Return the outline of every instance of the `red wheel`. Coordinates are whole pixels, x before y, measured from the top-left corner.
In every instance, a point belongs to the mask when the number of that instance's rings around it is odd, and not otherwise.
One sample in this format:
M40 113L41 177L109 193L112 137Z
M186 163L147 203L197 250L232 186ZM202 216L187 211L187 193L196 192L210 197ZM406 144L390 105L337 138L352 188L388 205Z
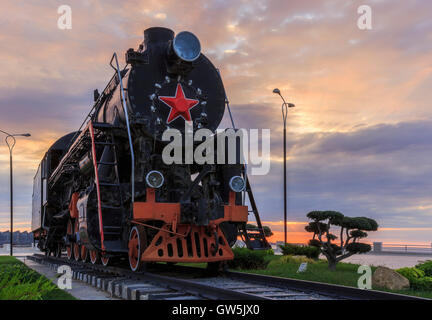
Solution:
M67 254L68 259L71 260L73 259L73 245L71 242L70 244L66 246ZM67 229L67 235L73 235L73 224L71 219L68 220Z
M92 264L98 264L100 262L100 258L99 254L97 250L90 250L89 252L90 260Z
M78 261L80 260L80 256L81 246L77 243L76 242L73 244L73 248L74 256L75 260ZM74 230L75 234L79 232L79 224L78 220L76 220L74 226Z
M87 262L89 257L89 250L87 250L87 248L83 245L81 245L80 254L81 259L83 262Z
M128 254L130 267L133 272L141 270L144 264L141 260L141 256L146 247L146 235L144 229L141 227L134 226L130 232L128 246Z
M101 262L103 266L108 266L110 259L109 257L101 257L100 260L101 258Z

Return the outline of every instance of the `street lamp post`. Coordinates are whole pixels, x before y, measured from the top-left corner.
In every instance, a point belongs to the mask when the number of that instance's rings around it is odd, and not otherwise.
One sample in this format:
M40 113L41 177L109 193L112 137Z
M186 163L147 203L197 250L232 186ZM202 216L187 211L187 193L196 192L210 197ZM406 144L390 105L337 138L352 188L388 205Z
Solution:
M283 142L284 146L283 150L284 156L284 243L287 244L287 182L286 159L286 124L288 108L295 107L295 105L291 103L287 103L281 93L279 89L275 88L273 91L273 93L277 94L281 97L283 101L282 105L283 129Z
M0 130L2 133L6 134L6 136L5 141L9 149L10 157L10 256L14 255L13 254L13 159L12 155L13 149L16 143L16 141L15 137L18 136L22 136L27 137L32 136L28 133L24 134L10 134L4 131Z

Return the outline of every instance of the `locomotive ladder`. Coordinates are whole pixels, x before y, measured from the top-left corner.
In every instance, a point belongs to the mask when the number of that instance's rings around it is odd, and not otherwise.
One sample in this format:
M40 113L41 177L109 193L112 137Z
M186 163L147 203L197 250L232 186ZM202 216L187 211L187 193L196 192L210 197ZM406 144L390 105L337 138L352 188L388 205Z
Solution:
M249 232L245 224L243 228L240 233L249 249L270 249L271 247L266 239L264 231L254 197L251 186L248 179L247 174L247 166L246 163L243 167L243 176L246 182L246 192L248 196L252 209L247 212L253 213L255 217L257 225L257 228L253 229L249 229L249 231L254 231L253 233ZM232 114L228 98L225 91L225 104L227 107L233 129L236 130L236 128ZM246 193L243 198L243 206L245 203ZM220 70L216 69L220 77L221 77Z
M103 123L93 123L90 127L90 133L92 144L93 163L95 172L95 180L97 191L99 222L99 229L101 237L101 245L102 251L121 251L118 240L121 236L121 222L123 211L123 207L121 187L119 178L117 153L116 146L112 129L114 128L112 125ZM105 150L113 155L112 161L103 161L102 156ZM100 177L100 168L103 166L110 169L108 175ZM99 157L97 154L97 150L102 148L103 152ZM95 134L94 129L101 133Z
M259 214L252 190L249 180L248 178L246 181L246 190L252 210L248 211L253 213L255 217L257 225L257 228L252 229L248 229L245 224L242 235L246 244L249 249L257 250L264 249L270 249L271 247L266 239L264 231Z

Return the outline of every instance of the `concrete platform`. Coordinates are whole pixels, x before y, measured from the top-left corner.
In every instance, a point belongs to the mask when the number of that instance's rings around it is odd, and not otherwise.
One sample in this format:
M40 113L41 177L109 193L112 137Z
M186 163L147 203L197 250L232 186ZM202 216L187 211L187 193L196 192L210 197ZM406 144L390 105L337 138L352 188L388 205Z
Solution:
M102 291L84 282L76 280L72 280L72 290L64 290L76 298L82 300L121 300L116 298L111 297L109 293ZM55 284L57 284L57 280L58 274L53 270L49 268L49 266L37 263L28 259L25 259L25 257L17 257L22 261L29 267L39 273L43 275L49 279Z

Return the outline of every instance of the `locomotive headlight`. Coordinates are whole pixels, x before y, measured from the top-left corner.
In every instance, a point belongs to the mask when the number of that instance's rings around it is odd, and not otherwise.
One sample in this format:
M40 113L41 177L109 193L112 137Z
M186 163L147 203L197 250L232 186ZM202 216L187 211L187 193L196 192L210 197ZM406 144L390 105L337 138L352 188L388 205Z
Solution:
M159 188L163 185L164 181L164 177L162 173L156 170L152 170L154 171L150 171L146 176L146 181L148 186L152 188Z
M200 55L201 48L200 43L197 37L189 31L184 31L177 34L174 39L172 45L174 51L178 58L184 61L189 62L195 61Z
M245 186L245 182L243 178L239 176L234 176L230 179L229 184L229 185L232 191L236 192L240 192L244 190L246 185Z

